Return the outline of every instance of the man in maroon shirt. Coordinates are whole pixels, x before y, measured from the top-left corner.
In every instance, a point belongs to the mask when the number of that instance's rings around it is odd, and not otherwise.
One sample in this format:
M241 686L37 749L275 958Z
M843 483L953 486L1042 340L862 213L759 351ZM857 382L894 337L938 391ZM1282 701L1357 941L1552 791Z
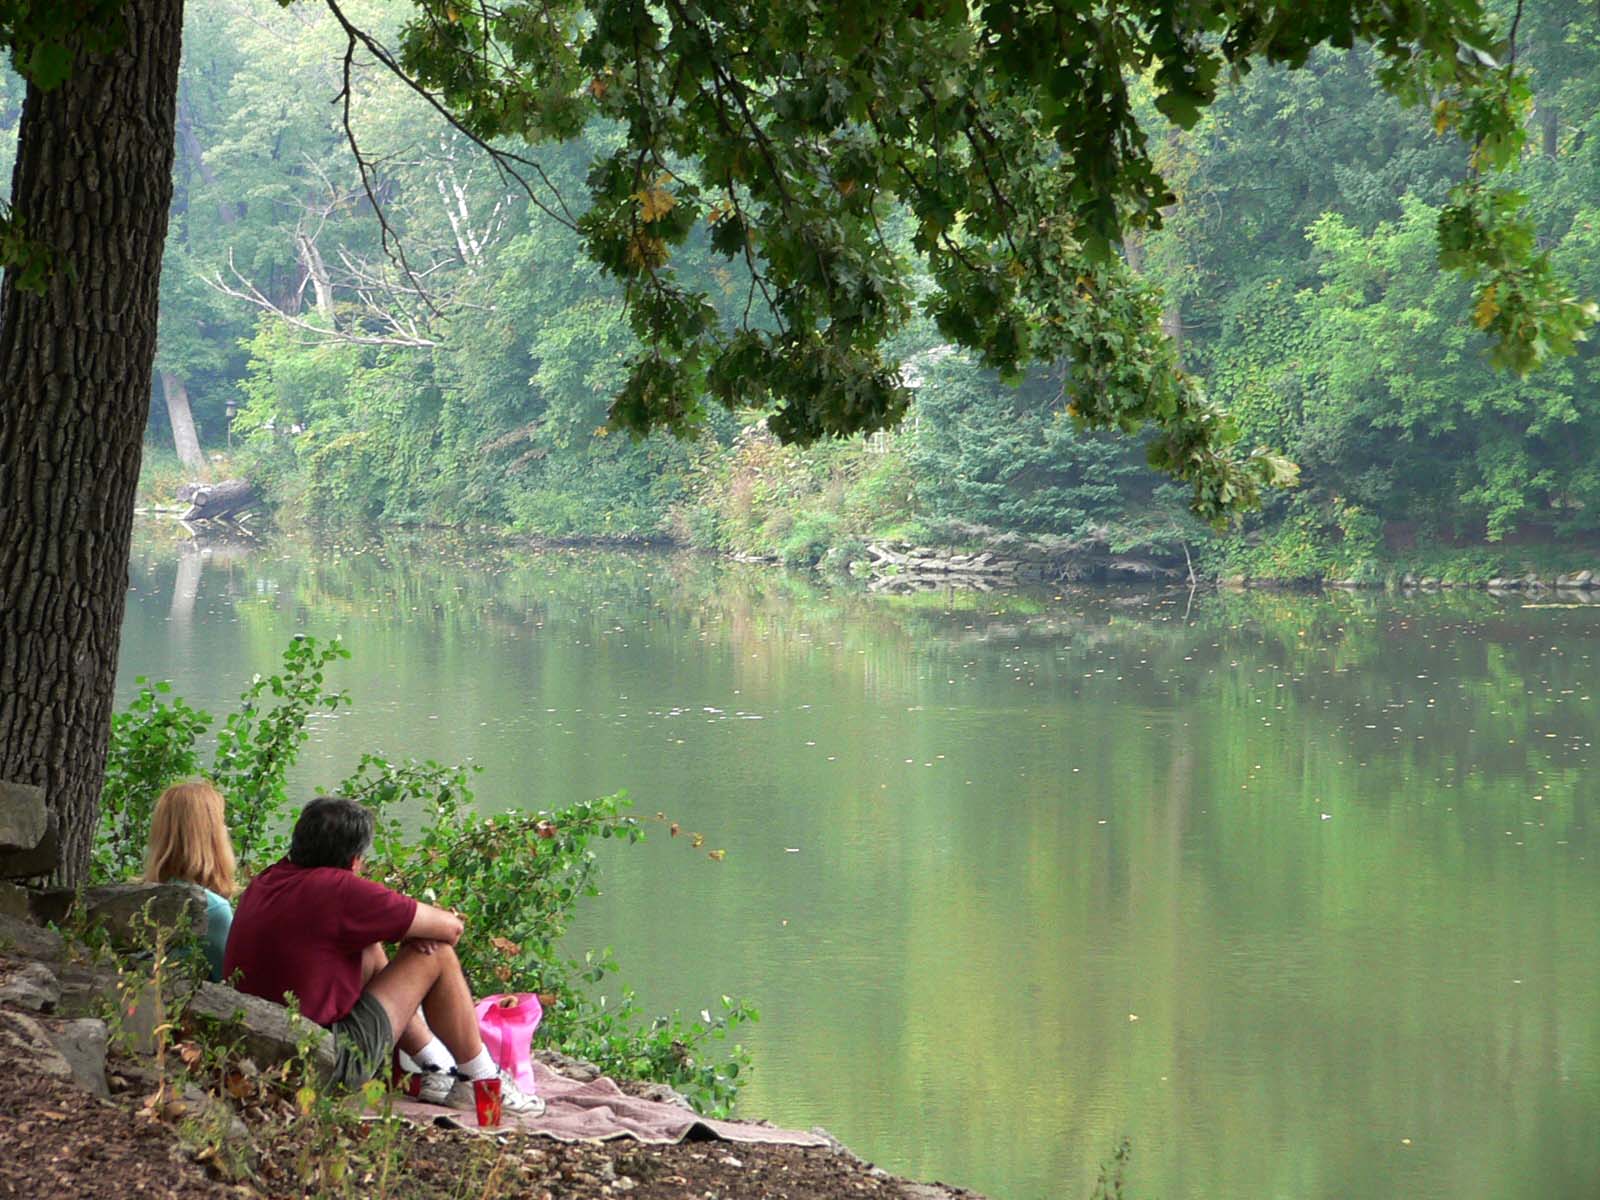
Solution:
M509 1072L498 1071L482 1045L469 986L453 948L464 930L460 915L417 901L360 876L375 828L372 814L355 800L320 796L305 807L296 823L288 856L254 878L239 901L226 947L223 976L241 990L282 1004L293 995L303 1015L335 1033L335 1080L353 1088L383 1072L396 1043L425 1069L423 1098L468 1109L473 1106L471 1080L500 1077L503 1106L509 1111L538 1114L543 1102L520 1091ZM392 962L385 953L384 942L401 944Z

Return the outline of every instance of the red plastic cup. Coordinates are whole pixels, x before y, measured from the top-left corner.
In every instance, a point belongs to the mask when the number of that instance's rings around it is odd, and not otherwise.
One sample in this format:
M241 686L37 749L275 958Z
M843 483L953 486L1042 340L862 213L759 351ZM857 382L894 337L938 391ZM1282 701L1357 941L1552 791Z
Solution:
M490 1127L500 1125L502 1120L502 1106L501 1081L497 1078L473 1080L473 1090L479 1127Z

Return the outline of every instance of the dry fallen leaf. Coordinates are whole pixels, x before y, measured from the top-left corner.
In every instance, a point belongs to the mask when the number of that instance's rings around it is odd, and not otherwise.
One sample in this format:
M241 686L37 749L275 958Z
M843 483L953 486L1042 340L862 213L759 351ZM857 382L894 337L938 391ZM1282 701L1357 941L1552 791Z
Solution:
M726 850L722 849L708 850L708 857L717 861L722 861L726 855Z

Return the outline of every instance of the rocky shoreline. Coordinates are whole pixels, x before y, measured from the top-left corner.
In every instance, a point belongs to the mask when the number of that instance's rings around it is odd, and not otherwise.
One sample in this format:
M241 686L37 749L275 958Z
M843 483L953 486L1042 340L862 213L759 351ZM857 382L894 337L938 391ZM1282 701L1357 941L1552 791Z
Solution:
M1345 578L1316 581L1323 586L1349 591L1368 590L1432 591L1441 590L1486 590L1494 594L1557 592L1573 593L1579 602L1600 602L1600 573L1586 569L1577 572L1540 575L1534 573L1518 576L1497 576L1473 582L1418 575L1409 572L1397 578ZM1241 574L1218 579L1219 586L1230 588L1295 586L1300 582L1251 578Z
M248 1197L367 1194L364 1187L326 1191L327 1167L377 1127L350 1116L341 1135L356 1140L316 1149L317 1188L306 1182L307 1142L331 1136L313 1123L303 1095L332 1065L331 1039L278 1006L217 984L186 985L163 976L147 948L150 924L203 937L207 906L199 889L187 884L112 884L77 892L37 885L58 866L57 829L41 789L0 782L0 1060L13 1084L0 1107L0 1192L9 1195L123 1196L129 1194ZM389 1154L397 1165L384 1193L399 1200L473 1194L488 1200L701 1200L710 1195L729 1200L983 1200L969 1191L899 1178L858 1158L823 1130L826 1147L691 1141L659 1146L628 1141L568 1144L530 1135L487 1138L469 1132L403 1123ZM546 1048L535 1052L548 1067L573 1079L594 1079L599 1069ZM687 1102L663 1084L626 1081L629 1095L687 1106ZM203 1066L206 1042L227 1052L220 1069Z

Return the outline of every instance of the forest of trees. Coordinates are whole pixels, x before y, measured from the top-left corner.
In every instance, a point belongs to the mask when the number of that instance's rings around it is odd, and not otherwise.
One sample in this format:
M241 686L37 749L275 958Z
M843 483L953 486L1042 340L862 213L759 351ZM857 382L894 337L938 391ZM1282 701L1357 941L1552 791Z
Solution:
M370 66L358 74L352 113L390 230L377 221L340 117L342 31L325 9L191 0L186 20L175 173L147 471L160 485L222 469L200 456L221 454L263 488L284 519L490 525L554 537L665 537L806 561L869 536L953 537L952 528L1103 538L1123 547L1206 541L1181 489L1149 470L1139 443L1076 429L1051 371L1008 384L949 346L929 318L918 319L892 343L916 398L899 432L873 439L785 448L716 404L697 441L614 432L606 420L638 344L612 280L580 252L578 233L537 206L394 78ZM1568 538L1600 527L1600 407L1592 344L1524 378L1489 364L1493 297L1474 303L1469 284L1437 269L1439 212L1465 170L1461 146L1379 88L1374 53L1321 49L1303 71L1261 67L1241 79L1188 131L1171 130L1154 155L1178 195L1160 231L1130 236L1122 251L1130 267L1160 286L1183 364L1238 421L1245 446L1268 445L1300 464L1302 486L1273 494L1245 531L1211 542L1213 560L1280 574L1349 573L1382 554L1385 526L1440 543ZM1600 22L1592 5L1538 0L1521 15L1518 60L1532 76L1532 132L1514 183L1530 196L1540 243L1578 294L1600 293ZM538 152L539 167L565 195L581 194L589 163L621 142L598 124L578 141ZM677 267L730 315L747 305L750 281L692 242ZM376 28L408 8L373 0L358 10ZM0 100L13 127L23 90L8 76ZM884 233L902 247L915 235L910 219Z

